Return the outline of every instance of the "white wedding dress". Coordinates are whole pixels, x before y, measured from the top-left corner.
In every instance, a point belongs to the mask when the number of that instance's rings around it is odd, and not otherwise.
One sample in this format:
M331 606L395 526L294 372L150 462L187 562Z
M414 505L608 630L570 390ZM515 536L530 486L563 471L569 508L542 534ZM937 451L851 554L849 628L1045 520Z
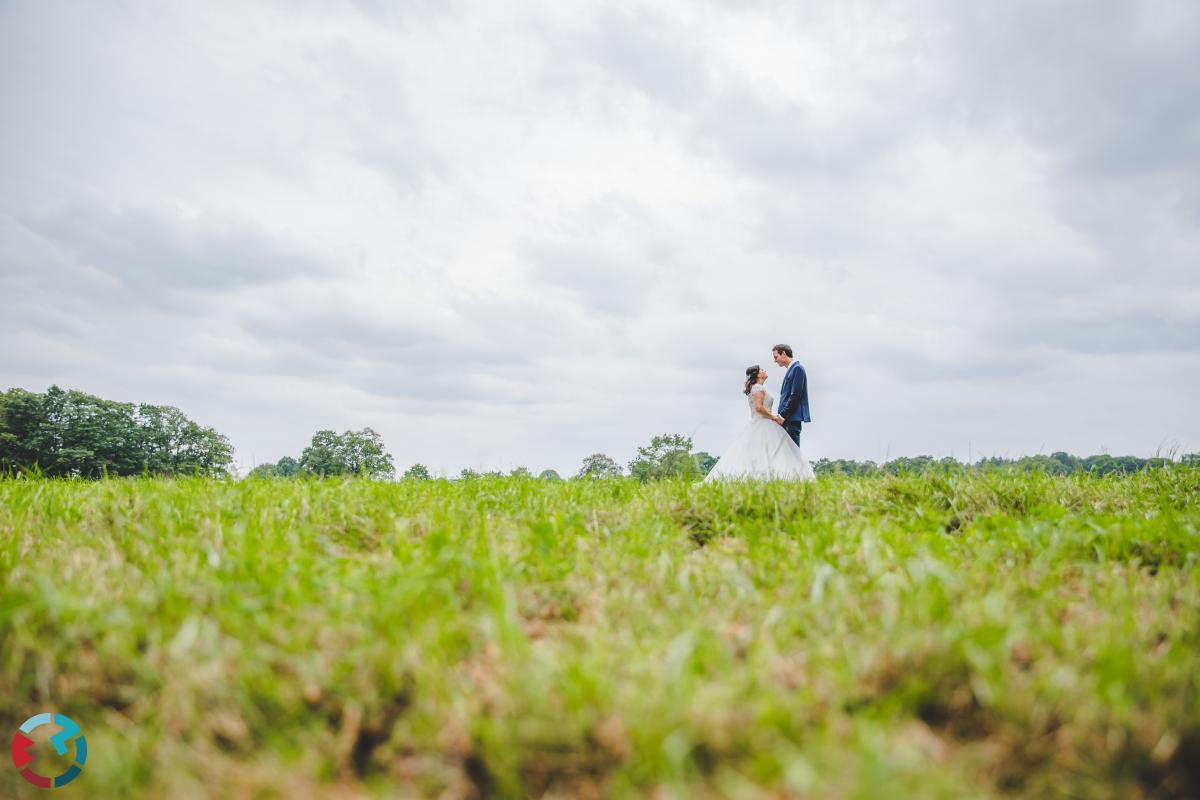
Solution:
M773 412L775 399L759 384L752 389L748 399L751 419L708 474L705 480L749 478L770 479L811 480L815 478L814 471L798 447L778 423L759 414L755 409L755 393L763 392L763 407Z

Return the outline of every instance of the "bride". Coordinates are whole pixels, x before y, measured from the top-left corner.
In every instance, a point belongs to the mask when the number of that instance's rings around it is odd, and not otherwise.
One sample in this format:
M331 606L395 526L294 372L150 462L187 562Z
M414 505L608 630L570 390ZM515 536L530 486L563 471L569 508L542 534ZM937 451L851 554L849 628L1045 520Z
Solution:
M719 479L740 478L812 480L816 475L799 448L788 435L781 425L783 419L774 414L774 399L763 386L768 377L766 371L755 365L747 369L744 389L751 412L750 420L725 453L714 466L704 480L711 481Z

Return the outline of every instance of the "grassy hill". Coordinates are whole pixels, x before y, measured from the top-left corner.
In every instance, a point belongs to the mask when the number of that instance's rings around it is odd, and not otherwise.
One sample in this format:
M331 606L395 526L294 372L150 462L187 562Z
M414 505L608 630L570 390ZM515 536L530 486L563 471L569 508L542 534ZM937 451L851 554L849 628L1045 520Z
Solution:
M1120 477L987 474L822 478L814 484L639 484L626 480L547 482L524 478L405 482L187 479L78 481L0 480L0 725L9 732L34 713L59 710L79 723L88 739L88 764L70 789L87 797L655 796L660 797L1185 797L1200 795L1200 468L1177 466ZM0 773L0 796L41 797L9 763Z

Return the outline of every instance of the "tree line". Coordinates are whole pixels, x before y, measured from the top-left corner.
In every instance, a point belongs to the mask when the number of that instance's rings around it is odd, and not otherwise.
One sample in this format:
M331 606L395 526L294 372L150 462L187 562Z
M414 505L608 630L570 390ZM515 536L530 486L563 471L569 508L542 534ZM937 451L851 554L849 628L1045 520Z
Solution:
M298 458L284 457L277 462L258 465L251 470L250 477L267 477L332 476L362 474L370 477L386 479L396 476L393 458L386 453L381 438L370 428L338 434L328 430L318 432ZM652 438L649 444L638 449L638 454L628 465L628 471L606 454L596 453L585 458L575 478L607 478L629 476L644 482L671 477L702 479L717 461L716 457L704 451L693 452L692 438L676 434L663 434ZM457 476L458 481L505 476L534 477L533 472L521 465L506 473L499 471L481 471L465 468ZM429 480L433 477L426 465L416 463L403 473L400 479ZM536 476L546 480L562 480L556 470L546 469Z
M226 437L187 418L179 409L169 406L115 402L78 391L51 386L43 395L16 388L0 393L0 474L38 473L49 476L91 478L150 474L232 476L234 451ZM1099 455L1083 457L1057 452L1013 459L992 457L969 463L926 455L899 458L880 463L839 459L819 459L812 464L817 475L878 476L936 471L1012 470L1060 475L1087 473L1102 475L1130 473L1174 463L1170 458ZM367 427L357 431L318 430L297 458L289 456L252 468L250 477L279 477L362 475L379 479L395 479L395 463L377 432ZM586 456L574 477L595 479L628 477L644 482L673 478L699 480L706 476L718 459L706 451L694 451L692 438L678 434L656 435L624 466L602 452ZM531 470L519 466L508 473L463 469L456 479L465 480L505 475L533 478ZM428 480L433 478L427 466L416 463L399 476L406 480ZM1186 454L1179 461L1200 467L1200 454ZM555 470L544 470L536 476L548 480L562 479Z
M0 473L21 473L38 472L46 476L98 478L107 475L231 475L233 449L227 439L211 428L197 424L173 406L125 403L106 400L86 393L52 386L42 395L17 388L0 393Z
M939 459L928 455L898 458L880 463L839 459L820 459L813 463L816 474L839 474L855 476L890 475L935 472L987 471L1000 470L1057 475L1084 473L1099 475L1127 474L1166 466L1177 462L1167 457L1140 458L1133 456L1114 456L1106 454L1081 457L1060 451L1047 455L1026 456L1017 458L987 457L972 463L959 461L949 457ZM1200 467L1200 454L1183 454L1178 462Z
M1011 459L996 457L984 458L974 463L961 462L949 457L940 459L927 455L897 458L881 463L840 459L818 459L812 465L818 475L881 476L936 472L943 473L1000 470L1057 475L1084 473L1097 475L1126 474L1166 466L1177 462L1171 458L1099 455L1080 457L1063 452L1055 452L1049 456L1041 455ZM637 455L625 468L605 453L595 453L585 458L574 478L595 479L630 477L644 483L668 478L703 479L717 462L717 458L704 451L692 452L692 439L678 434L663 434L652 438L650 444L639 448ZM497 471L480 473L465 468L458 477L462 479L505 475ZM429 478L428 469L417 463L403 478ZM1200 454L1183 454L1177 463L1200 467ZM538 477L560 479L556 472L548 469ZM520 467L507 474L530 476L529 470Z
M392 478L396 472L392 456L386 452L382 439L379 434L368 426L358 431L349 431L339 434L331 430L321 430L314 434L310 443L302 452L298 460L287 455L277 462L258 465L250 471L250 477L283 477L361 475L382 479Z

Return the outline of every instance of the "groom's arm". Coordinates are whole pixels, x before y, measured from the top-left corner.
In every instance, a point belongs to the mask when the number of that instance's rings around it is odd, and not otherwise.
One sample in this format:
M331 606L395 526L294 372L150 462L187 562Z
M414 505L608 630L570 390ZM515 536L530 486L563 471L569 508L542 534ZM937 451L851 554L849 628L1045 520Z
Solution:
M799 396L795 389L794 370L789 370L785 377L781 389L780 405L777 411L778 415L786 421L795 408Z

